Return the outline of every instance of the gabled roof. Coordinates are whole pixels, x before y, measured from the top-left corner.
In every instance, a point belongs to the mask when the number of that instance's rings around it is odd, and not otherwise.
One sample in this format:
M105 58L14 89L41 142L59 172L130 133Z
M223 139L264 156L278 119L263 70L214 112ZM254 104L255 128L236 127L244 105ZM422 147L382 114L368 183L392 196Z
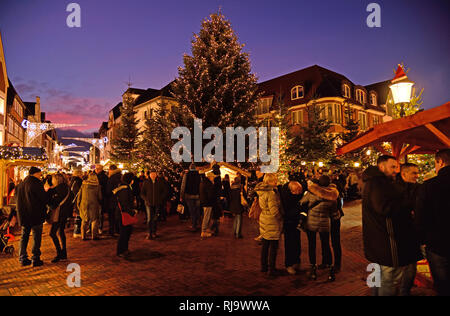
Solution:
M369 94L371 90L372 91L375 91L377 95L378 103L379 104L386 104L387 99L389 92L389 86L392 82L389 80L385 80L387 81L384 81L365 86L366 89Z
M8 78L9 85L7 95L7 105L12 107L15 96L18 96L18 94L13 85L11 81ZM19 97L20 99L20 96Z
M117 104L111 111L113 115L113 119L116 120L119 116L120 118L121 113L120 109L122 105L122 102L121 102Z
M338 97L345 98L343 88L344 83L350 86L352 93L352 97L351 102L355 104L359 104L368 108L373 107L368 104L363 105L354 99L354 91L356 87L366 88L355 84L345 76L317 65L315 65L263 82L258 84L258 91L262 93L262 97L280 95L284 95L284 106L289 107L306 103L314 99L329 97ZM298 85L304 87L304 97L296 100L291 100L291 89ZM382 107L375 107L374 109L385 112Z
M158 90L159 89L154 89L150 88L148 89L135 100L135 106L139 105L155 98L161 96L168 97L172 97L172 85L173 81L168 84L162 88Z

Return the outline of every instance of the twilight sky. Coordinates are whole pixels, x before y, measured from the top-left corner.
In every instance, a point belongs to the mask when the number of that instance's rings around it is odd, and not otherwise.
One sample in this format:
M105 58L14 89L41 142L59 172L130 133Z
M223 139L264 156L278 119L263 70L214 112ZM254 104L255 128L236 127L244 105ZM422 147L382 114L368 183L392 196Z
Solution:
M53 122L80 123L88 124L79 131L91 132L98 129L103 121L107 121L107 112L120 101L129 77L136 88L161 88L178 76L177 67L182 65L183 52L190 54L190 42L194 34L199 32L202 20L220 8L250 55L253 72L263 81L316 64L342 74L355 83L364 85L390 79L397 64L403 62L411 69L408 75L418 89L424 88L424 108L431 108L449 101L450 73L450 23L448 18L450 1L446 0L316 0L163 0L0 0L0 28L3 38L8 75L24 101L34 101L37 94L41 97L42 109ZM66 7L71 1L81 5L81 28L68 28ZM381 28L368 28L366 7L371 1L381 5Z

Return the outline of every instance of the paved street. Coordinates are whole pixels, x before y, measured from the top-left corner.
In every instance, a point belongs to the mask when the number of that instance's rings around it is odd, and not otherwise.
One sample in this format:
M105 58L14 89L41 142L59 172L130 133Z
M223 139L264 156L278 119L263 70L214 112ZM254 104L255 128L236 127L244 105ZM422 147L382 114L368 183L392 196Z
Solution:
M167 222L159 224L160 239L152 241L145 241L145 226L141 224L135 228L130 243L131 257L128 261L115 257L116 240L106 238L99 241L83 241L71 238L72 228L67 229L69 260L54 264L49 261L56 255L48 233L49 227L45 225L42 252L45 265L38 268L20 267L17 256L18 242L13 242L16 249L16 258L0 253L0 295L123 295L214 296L218 295L231 296L255 296L340 295L364 296L370 293L365 284L367 263L362 254L360 202L352 202L346 206L342 224L343 270L333 283L326 282L327 275L325 271L320 271L316 282L307 280L306 270L295 276L285 274L273 280L269 280L260 272L259 259L260 247L253 239L257 234L256 226L248 220L244 222L244 239L236 240L231 235L232 219L226 218L222 221L220 236L201 241L199 234L190 232L188 223L181 223L177 216L170 216ZM66 280L70 272L66 272L68 263L78 263L81 268L81 288L71 288L67 286ZM302 233L303 250L302 255L303 269L308 268L306 235ZM278 269L284 267L284 243L280 243L277 264ZM433 295L432 290L421 288L413 288L413 295Z

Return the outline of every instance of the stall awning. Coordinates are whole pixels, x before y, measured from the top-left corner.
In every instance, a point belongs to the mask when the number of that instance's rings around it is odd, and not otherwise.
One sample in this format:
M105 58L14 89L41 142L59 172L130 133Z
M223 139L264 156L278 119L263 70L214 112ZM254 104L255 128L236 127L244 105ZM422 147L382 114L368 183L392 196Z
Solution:
M361 134L350 142L338 148L336 152L338 156L344 154L366 147L372 146L383 152L381 144L389 141L392 145L392 155L399 159L403 158L406 154L422 154L433 153L441 149L450 148L450 101L443 105L408 116L380 124Z

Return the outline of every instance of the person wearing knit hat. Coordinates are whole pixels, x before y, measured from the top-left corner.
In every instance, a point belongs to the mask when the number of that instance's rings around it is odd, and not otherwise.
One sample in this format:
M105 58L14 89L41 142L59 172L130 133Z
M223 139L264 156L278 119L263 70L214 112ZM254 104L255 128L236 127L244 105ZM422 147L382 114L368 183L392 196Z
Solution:
M22 228L22 234L20 243L19 260L22 266L27 266L33 263L33 267L42 266L44 261L40 260L41 251L40 251L42 236L43 224L47 216L47 205L49 201L49 194L45 191L44 186L41 180L41 170L35 167L31 167L29 173L22 183L18 185L16 189L17 201L17 211L19 224ZM27 247L31 231L33 236L32 261L28 259L27 251Z

